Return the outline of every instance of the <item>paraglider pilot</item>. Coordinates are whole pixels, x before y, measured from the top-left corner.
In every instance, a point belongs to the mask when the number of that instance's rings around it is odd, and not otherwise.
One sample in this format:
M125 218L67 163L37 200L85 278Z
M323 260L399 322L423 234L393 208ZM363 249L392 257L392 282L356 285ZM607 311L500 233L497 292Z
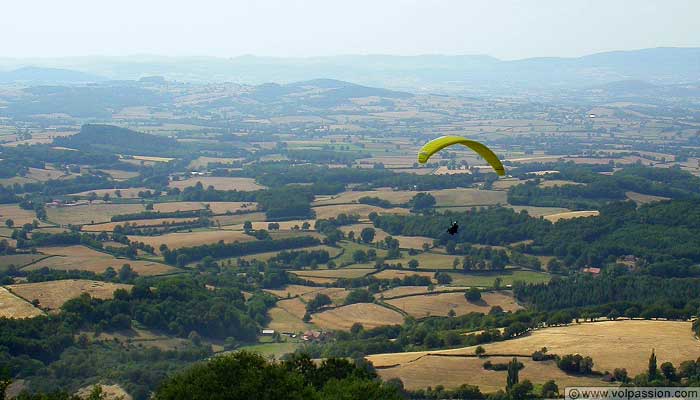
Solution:
M454 235L459 232L458 231L459 227L457 221L454 221L450 227L447 231L450 235Z

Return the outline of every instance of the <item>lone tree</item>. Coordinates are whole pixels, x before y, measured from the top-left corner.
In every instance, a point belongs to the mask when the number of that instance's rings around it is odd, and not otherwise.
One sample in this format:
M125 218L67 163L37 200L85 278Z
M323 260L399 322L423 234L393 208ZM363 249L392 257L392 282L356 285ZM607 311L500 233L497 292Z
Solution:
M427 193L418 193L411 199L409 203L412 209L416 211L424 210L428 209L432 207L436 204L435 198L431 194Z
M248 233L253 230L252 222L250 221L245 221L243 225L243 228L246 233Z
M371 243L373 240L375 236L375 230L372 228L367 227L362 230L360 234L361 240L365 243Z
M471 288L465 292L465 297L467 301L471 302L475 302L481 300L481 293L477 288L473 287Z
M12 228L14 225L14 221L12 219L8 219L5 221L5 225L9 228Z
M657 363L657 358L656 358L654 349L652 349L652 351L651 355L649 359L648 368L648 375L649 381L655 380L658 374Z
M519 381L519 367L518 362L516 356L508 364L507 373L507 377L506 388L509 392Z

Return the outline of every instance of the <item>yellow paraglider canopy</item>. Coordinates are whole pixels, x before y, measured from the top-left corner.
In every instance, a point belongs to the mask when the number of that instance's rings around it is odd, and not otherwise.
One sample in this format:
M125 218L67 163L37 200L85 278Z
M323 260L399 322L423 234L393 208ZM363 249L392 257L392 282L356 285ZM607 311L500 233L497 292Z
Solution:
M505 176L505 169L498 157L486 146L481 143L464 138L455 136L443 136L426 143L421 149L418 155L418 162L422 164L426 163L431 156L446 147L457 144L461 144L468 147L477 153L488 162L499 176Z

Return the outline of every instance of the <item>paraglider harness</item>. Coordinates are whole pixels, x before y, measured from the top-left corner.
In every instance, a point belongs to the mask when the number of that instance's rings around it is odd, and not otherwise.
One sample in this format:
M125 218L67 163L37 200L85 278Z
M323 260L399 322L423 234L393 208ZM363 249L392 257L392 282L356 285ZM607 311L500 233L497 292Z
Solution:
M457 221L454 221L451 226L447 229L447 231L450 235L454 235L458 233L459 227Z

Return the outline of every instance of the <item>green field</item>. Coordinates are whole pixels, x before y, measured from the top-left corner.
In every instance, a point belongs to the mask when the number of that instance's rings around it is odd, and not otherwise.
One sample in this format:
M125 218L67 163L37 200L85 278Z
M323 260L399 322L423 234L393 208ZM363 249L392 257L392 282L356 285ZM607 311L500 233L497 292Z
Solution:
M348 263L353 263L353 253L358 250L362 250L366 252L370 249L374 249L377 253L377 257L386 257L387 251L382 249L378 249L373 246L346 241L342 241L337 244L344 249L344 253L334 260L338 266Z
M528 270L516 270L512 271L505 271L498 273L484 272L486 273L461 273L451 272L447 273L453 278L451 285L458 286L473 286L490 287L494 285L494 280L499 276L502 280L501 285L511 285L516 281L520 281L528 283L538 283L547 282L551 279L551 275L546 273Z
M266 343L247 346L242 347L237 350L245 350L259 353L264 356L268 358L274 358L278 359L284 355L293 352L302 345L298 342L283 342L281 343Z

